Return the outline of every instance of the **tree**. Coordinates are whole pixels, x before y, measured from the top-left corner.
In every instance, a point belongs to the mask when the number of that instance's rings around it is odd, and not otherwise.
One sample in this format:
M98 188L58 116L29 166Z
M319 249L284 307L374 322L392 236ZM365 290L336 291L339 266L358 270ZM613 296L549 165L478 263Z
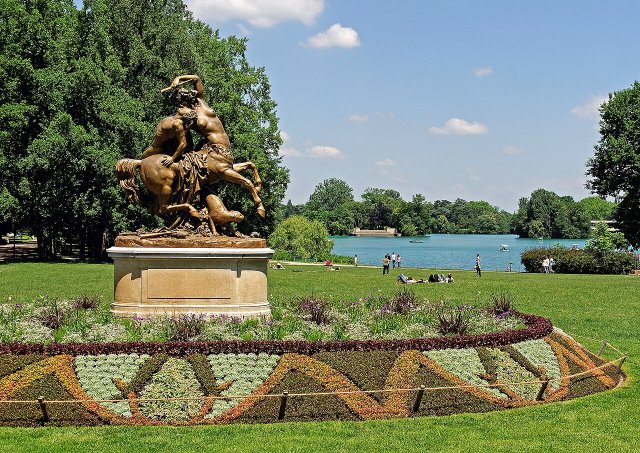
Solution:
M630 244L635 247L640 247L640 177L640 82L636 81L631 87L610 94L608 101L601 106L600 137L593 156L587 163L587 174L591 177L586 186L599 195L615 197L620 203L616 215L617 226L623 233Z
M569 196L561 197L551 191L543 189L536 189L529 198L520 198L519 208L514 218L514 228L516 233L523 237L577 238L584 237L588 234L589 223L580 206Z
M355 226L355 219L353 214L349 209L353 200L352 188L344 181L336 178L330 178L317 185L305 206L304 213L307 218L314 220L318 220L324 224L330 234L335 235L346 235L352 232Z
M328 233L323 224L318 221L312 221L302 216L291 216L280 223L269 237L269 245L277 251L282 251L286 252L295 258L314 258L318 260L328 258L331 253L333 246L333 242L328 237Z
M585 216L589 220L609 220L613 219L617 205L615 202L608 201L601 197L595 196L586 197L578 202Z
M345 181L335 178L331 178L323 181L316 186L305 207L306 212L330 211L337 207L353 200L353 190Z
M611 231L606 223L602 222L597 223L592 232L592 238L587 241L586 245L586 249L601 256L607 253L618 250L619 251L628 249L628 244L622 232L616 231Z
M42 255L51 256L60 250L61 245L77 240L82 254L100 257L105 237L112 237L120 230L157 225L157 220L139 208L127 204L113 176L114 162L123 157L137 157L148 142L158 121L174 110L160 92L177 74L198 73L205 84L205 96L221 118L232 143L232 150L236 161L254 161L264 181L262 197L268 218L260 219L245 189L227 184L216 187L228 208L245 212L244 228L267 235L281 215L280 208L288 180L288 171L282 165L277 151L281 143L274 103L270 96L270 85L263 68L252 67L246 59L246 40L233 37L222 38L208 26L193 19L182 0L86 0L80 12L71 0L2 0L0 11L0 183L0 225L10 216L18 228L37 234Z

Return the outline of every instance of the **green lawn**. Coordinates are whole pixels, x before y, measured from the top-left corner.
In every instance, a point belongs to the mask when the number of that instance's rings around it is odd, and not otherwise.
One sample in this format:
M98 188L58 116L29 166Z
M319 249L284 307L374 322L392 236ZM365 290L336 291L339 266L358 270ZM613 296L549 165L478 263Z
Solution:
M622 388L580 399L537 407L488 413L368 422L287 423L263 425L200 426L183 428L151 427L42 428L38 429L0 428L0 451L74 451L265 451L317 450L332 451L417 450L480 451L637 451L640 440L637 420L640 416L640 390L634 379L640 372L640 278L628 276L545 275L485 272L479 279L470 271L457 271L454 285L438 284L412 285L417 294L433 300L445 299L455 302L472 302L486 299L491 294L505 289L514 297L519 310L546 316L568 333L600 339L606 338L629 355L624 368L630 378ZM6 302L9 296L21 304L43 294L58 297L71 297L81 294L100 294L106 304L112 299L112 267L108 265L21 263L0 265L0 302ZM393 293L396 289L394 273L383 277L380 269L346 268L334 273L316 266L294 267L304 272L293 272L293 265L283 271L269 271L270 298L312 294L335 298L354 299L375 293ZM404 274L425 279L432 270L403 269ZM581 338L576 338L596 352L600 343Z

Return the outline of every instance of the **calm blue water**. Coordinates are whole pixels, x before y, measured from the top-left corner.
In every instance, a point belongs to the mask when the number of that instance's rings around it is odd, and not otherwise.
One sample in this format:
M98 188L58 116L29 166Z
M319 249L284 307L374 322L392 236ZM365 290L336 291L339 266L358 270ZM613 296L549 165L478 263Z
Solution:
M403 267L411 267L445 269L473 269L475 265L475 255L480 253L482 270L505 270L512 263L512 271L524 271L519 255L526 249L539 246L550 246L558 243L568 248L577 243L581 249L585 244L585 239L548 239L540 242L536 239L519 239L517 235L474 235L434 234L427 237L392 237L388 238L368 237L330 237L334 242L333 254L352 256L357 254L360 264L380 265L385 254L401 254ZM509 252L499 251L501 244L507 244ZM411 243L410 240L422 240L422 243Z

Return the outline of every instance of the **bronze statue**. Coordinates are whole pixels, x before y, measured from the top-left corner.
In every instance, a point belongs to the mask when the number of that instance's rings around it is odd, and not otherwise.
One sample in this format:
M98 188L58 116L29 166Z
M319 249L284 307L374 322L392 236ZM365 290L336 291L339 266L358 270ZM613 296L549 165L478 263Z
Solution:
M143 159L152 155L166 152L166 147L171 141L176 141L177 145L171 157L163 159L163 164L168 167L173 163L177 161L188 146L188 139L187 130L191 128L197 118L197 114L192 110L183 110L183 111L164 118L157 126L155 135L150 146L141 154Z
M174 79L170 87L163 89L177 108L176 113L163 119L158 125L152 143L143 153L140 159L122 159L116 163L116 174L130 201L137 204L141 203L135 179L135 169L139 168L141 180L155 198L153 211L164 217L169 231L188 223L197 229L206 218L212 235L218 235L215 224L229 227L231 222L240 222L245 218L240 212L227 210L220 198L211 193L211 186L218 181L226 181L241 185L250 191L260 217L265 217L265 209L258 194L262 187L262 181L255 165L251 162L234 163L229 139L220 120L213 109L204 100L202 83L198 75L183 75ZM189 150L189 129L196 130L203 138L203 144L195 150ZM203 204L200 193L206 186L208 194L204 201L206 212L201 215L196 205ZM252 170L255 183L238 173L247 169ZM195 90L187 90L181 86L190 82L195 83ZM241 235L230 228L233 234Z

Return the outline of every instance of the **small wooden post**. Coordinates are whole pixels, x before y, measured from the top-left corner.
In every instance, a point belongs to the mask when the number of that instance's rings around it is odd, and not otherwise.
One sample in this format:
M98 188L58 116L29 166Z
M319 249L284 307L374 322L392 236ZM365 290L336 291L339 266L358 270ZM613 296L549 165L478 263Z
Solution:
M413 407L413 413L416 413L419 409L424 393L425 389L425 385L420 385L420 388L417 393L415 401Z
M605 340L604 339L600 349L598 353L598 356L601 356L606 348L607 344L607 341Z
M541 388L540 389L536 398L536 400L541 401L543 400L544 396L544 394L547 388L550 381L549 377L548 379L547 377L542 384Z
M618 372L621 372L621 368L626 359L626 356L623 356L622 359L618 365Z
M43 415L41 421L43 423L49 422L49 418L45 402L44 401L44 397L40 396L39 398L38 396L38 402Z
M286 408L288 396L289 392L285 390L282 394L280 401L280 406L279 411L278 420L283 420L285 415Z

